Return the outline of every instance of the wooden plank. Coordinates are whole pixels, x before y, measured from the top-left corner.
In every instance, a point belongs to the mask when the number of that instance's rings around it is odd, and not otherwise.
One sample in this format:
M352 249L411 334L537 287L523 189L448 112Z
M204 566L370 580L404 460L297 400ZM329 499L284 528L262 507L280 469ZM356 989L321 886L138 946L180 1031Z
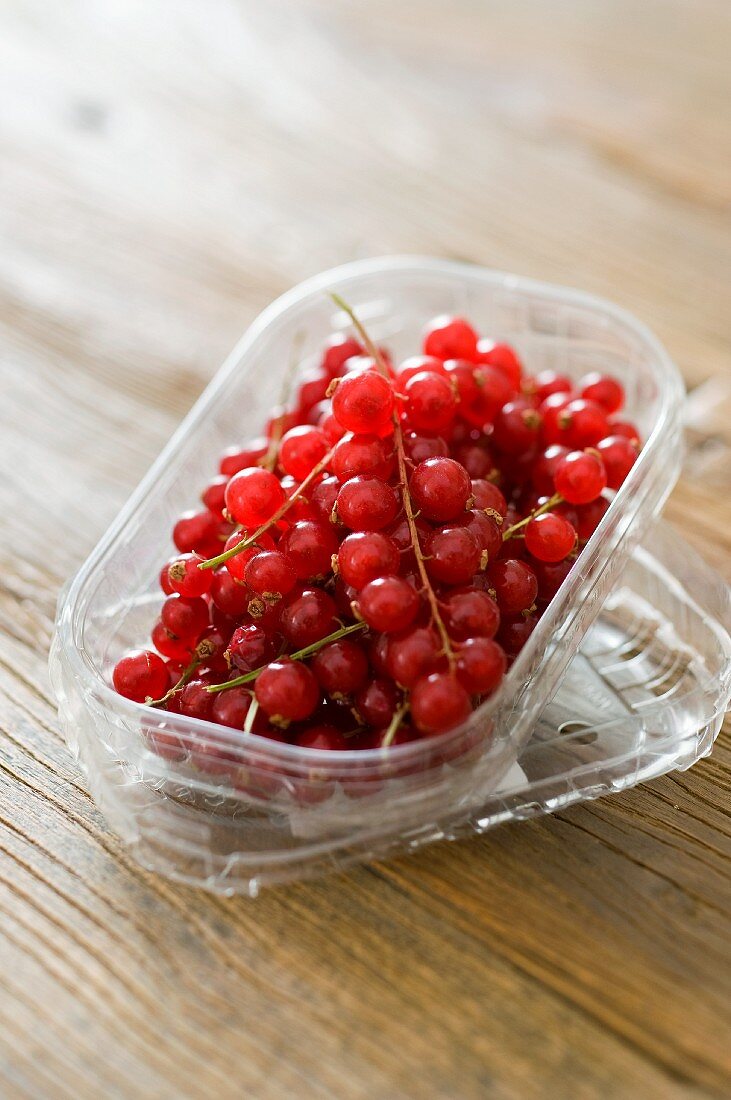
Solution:
M59 735L45 666L58 587L76 569L248 321L275 295L307 274L354 257L404 251L456 256L601 292L644 318L667 344L690 384L728 376L728 290L731 273L731 128L728 121L731 9L719 0L619 0L564 4L414 0L275 0L267 5L214 0L205 5L70 0L62 6L9 0L0 9L0 426L2 444L0 571L0 1093L28 1097L318 1096L327 1097L708 1097L728 1092L730 730L702 765L614 798L322 882L278 890L256 900L222 901L163 881L138 868L104 826ZM697 473L680 484L667 510L709 560L731 577L731 505L726 491Z

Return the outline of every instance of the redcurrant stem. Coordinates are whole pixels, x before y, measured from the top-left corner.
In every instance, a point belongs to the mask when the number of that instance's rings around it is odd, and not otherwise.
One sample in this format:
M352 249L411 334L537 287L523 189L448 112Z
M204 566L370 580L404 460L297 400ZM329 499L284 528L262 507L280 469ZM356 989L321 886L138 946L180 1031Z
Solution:
M367 624L363 622L356 622L348 625L303 648L288 655L289 660L303 660L315 653L323 647L348 635L366 629ZM216 693L249 683L256 679L268 665L263 665L258 668L250 671L234 679L218 684L208 686L206 690L210 693Z
M271 471L275 468L279 452L279 447L283 434L290 394L299 363L300 355L304 339L304 331L298 331L293 338L290 358L281 389L279 404L282 411L272 427L272 434L266 454L259 461L259 465Z
M388 727L381 743L382 747L386 748L391 745L405 715L409 708L409 704L405 701L395 712Z
M397 411L393 415L395 446L397 458L402 501L410 533L412 545L419 573L430 608L432 620L440 636L443 651L452 670L456 664L456 659L449 636L440 613L438 601L432 587L425 564L425 558L421 547L408 485L403 437ZM385 377L389 377L389 371L382 354L369 335L352 308L337 293L332 293L331 298L339 308L345 311L356 329L368 351Z
M255 718L259 708L259 704L257 698L253 697L246 716L243 728L243 731L246 735L252 731Z
M536 508L521 520L505 530L502 535L503 541L510 539L518 532L526 526L535 518L543 514L563 501L563 497L557 493L552 496L542 505Z
M185 669L176 683L160 698L156 700L146 699L146 705L153 707L158 707L163 705L186 685L192 677L194 673L201 663L201 658L196 656Z
M199 564L198 568L202 570L216 568L230 559L256 543L261 537L287 513L290 508L309 486L328 466L332 458L335 448L334 446L302 481L292 495L286 499L277 511L251 535L226 551Z

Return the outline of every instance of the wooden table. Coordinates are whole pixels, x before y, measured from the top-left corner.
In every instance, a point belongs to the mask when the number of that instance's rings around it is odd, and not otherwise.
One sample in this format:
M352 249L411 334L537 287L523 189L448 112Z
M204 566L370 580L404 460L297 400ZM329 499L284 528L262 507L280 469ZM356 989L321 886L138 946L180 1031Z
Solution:
M0 6L0 329L2 442L0 584L0 1072L3 1097L232 1097L667 1098L723 1095L729 1086L729 731L702 765L616 797L395 862L248 900L219 901L140 871L104 826L59 735L45 666L56 598L243 328L269 299L310 273L353 257L413 251L464 258L603 293L646 319L678 360L691 386L728 371L731 264L731 129L729 125L731 9L725 0L520 0L400 0L209 0L205 3L9 0ZM730 573L731 519L723 451L707 438L667 510L710 561Z

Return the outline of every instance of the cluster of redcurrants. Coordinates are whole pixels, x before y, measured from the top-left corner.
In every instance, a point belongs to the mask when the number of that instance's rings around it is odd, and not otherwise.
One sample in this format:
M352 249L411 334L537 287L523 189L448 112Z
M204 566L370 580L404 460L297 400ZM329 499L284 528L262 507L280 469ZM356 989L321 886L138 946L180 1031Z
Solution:
M359 339L336 334L325 346L318 369L299 383L294 410L275 410L264 437L223 455L218 476L202 492L202 510L181 515L172 532L179 555L164 566L159 580L166 597L152 635L154 651L137 651L120 659L112 674L116 690L129 699L305 747L329 750L382 747L439 734L462 723L497 687L608 507L605 489L619 489L639 454L639 436L632 424L617 417L625 400L621 385L609 375L589 374L577 383L550 370L527 376L513 348L480 338L464 318L438 317L426 330L422 353L396 365L372 343L353 315Z

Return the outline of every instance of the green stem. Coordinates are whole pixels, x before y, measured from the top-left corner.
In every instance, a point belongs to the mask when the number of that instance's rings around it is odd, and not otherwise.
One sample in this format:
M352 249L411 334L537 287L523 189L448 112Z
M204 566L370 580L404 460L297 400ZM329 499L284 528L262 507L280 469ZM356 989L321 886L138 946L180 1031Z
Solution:
M502 535L503 542L511 538L535 518L543 514L560 503L562 503L564 498L559 494L554 494L545 503L534 510L521 520L505 530Z
M343 627L321 639L299 650L285 656L290 660L301 660L305 659L327 645L353 633L366 629L367 624L363 622L357 622ZM238 686L242 686L255 680L268 665L267 664L228 681L219 684L211 685L205 689L210 693L217 693Z
M408 702L404 702L395 712L383 738L381 746L385 748L391 745L405 715L409 708Z
M175 685L168 690L162 697L156 700L148 699L145 700L146 704L152 707L164 706L167 701L187 684L200 664L202 659L198 656L195 656L183 672L180 678Z

